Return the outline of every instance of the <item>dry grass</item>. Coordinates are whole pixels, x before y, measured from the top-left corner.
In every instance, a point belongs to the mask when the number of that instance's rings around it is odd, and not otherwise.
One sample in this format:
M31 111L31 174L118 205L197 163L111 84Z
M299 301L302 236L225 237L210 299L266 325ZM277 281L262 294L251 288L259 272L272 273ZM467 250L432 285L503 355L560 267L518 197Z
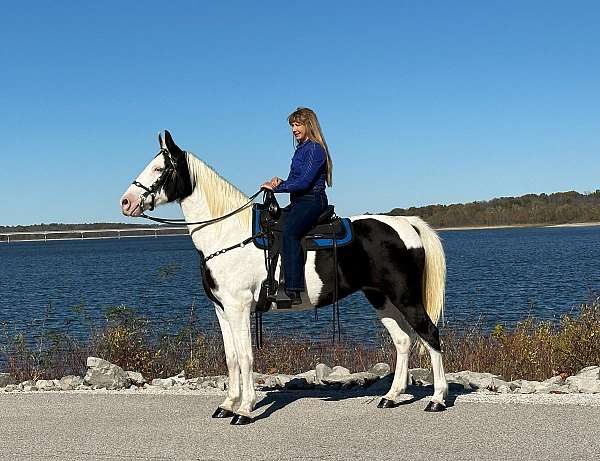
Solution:
M125 369L140 371L148 378L172 376L184 369L189 376L226 374L226 369L222 342L219 334L202 334L197 328L192 307L187 325L175 333L159 333L160 329L130 309L121 307L108 311L105 326L99 329L91 329L89 341L81 341L66 333L53 332L32 340L24 333L11 334L9 326L5 324L0 345L0 368L21 380L30 379L57 378L69 374L84 375L86 356L98 356L117 364ZM444 330L443 342L446 371L472 370L496 373L507 379L544 379L556 374L571 374L586 366L600 364L600 298L581 306L574 314L564 316L555 323L526 318L510 331L499 326L491 333L477 326L465 331ZM295 373L314 368L319 363L344 366L354 371L362 371L379 362L395 363L395 351L388 336L382 336L377 346L367 346L346 340L332 345L330 340L310 340L292 337L266 336L263 349L255 351L254 371L266 373ZM429 367L429 359L412 352L411 366Z

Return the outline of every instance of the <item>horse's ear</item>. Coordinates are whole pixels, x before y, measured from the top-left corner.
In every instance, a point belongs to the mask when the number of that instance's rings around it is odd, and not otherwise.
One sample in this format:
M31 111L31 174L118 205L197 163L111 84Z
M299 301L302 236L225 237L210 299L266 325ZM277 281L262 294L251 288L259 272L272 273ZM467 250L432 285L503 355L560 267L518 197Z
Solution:
M167 148L165 143L160 132L158 133L158 137L160 149L165 149Z
M169 152L173 155L181 155L183 152L175 143L169 131L165 129L165 140L166 146Z

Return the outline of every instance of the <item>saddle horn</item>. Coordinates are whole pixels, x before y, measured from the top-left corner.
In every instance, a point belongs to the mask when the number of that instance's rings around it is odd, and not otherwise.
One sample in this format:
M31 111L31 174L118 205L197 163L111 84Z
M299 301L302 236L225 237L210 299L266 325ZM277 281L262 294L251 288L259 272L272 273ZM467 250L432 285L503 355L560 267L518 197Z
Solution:
M275 195L273 191L264 188L264 195L263 202L268 211L270 218L274 220L278 220L281 214L281 210L280 206L277 201Z

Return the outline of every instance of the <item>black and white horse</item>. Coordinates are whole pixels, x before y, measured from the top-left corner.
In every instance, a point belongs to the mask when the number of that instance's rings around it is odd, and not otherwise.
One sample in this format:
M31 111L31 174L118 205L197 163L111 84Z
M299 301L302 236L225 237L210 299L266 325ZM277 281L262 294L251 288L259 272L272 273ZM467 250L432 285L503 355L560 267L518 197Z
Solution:
M409 352L412 338L418 337L430 354L434 378L434 393L426 411L440 411L444 409L447 390L441 355L439 334L436 324L443 311L445 283L445 259L441 243L435 232L420 218L377 215L353 216L354 241L349 245L338 249L337 269L333 267L333 258L330 250L308 252L305 271L306 287L302 304L293 309L303 309L331 304L333 297L334 270L338 270L339 298L361 290L376 310L383 324L390 334L397 351L396 369L392 385L380 402L379 407L391 407L407 386ZM262 251L250 244L223 254L209 261L206 266L207 287L213 299L223 338L229 377L228 395L215 413L215 417L233 417L232 424L248 424L256 400L253 376L253 357L250 316L258 299L261 284L267 277ZM210 220L224 215L248 202L248 198L205 163L190 153L180 150L167 130L164 141L159 134L160 151L127 190L121 200L122 212L128 216L139 216L145 211L165 203L178 201L187 223ZM236 215L208 226L187 225L194 244L202 254L207 255L238 243L251 236L251 210L247 208Z

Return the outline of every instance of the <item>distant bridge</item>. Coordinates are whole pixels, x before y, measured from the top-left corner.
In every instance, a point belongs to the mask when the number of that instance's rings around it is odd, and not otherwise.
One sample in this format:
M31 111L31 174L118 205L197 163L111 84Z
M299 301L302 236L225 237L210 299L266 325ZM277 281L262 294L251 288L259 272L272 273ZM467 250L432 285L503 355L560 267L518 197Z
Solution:
M77 230L51 231L36 231L22 232L0 233L0 243L31 242L44 241L42 242L65 240L87 240L110 239L132 238L139 237L155 237L172 236L189 235L187 227L178 227L133 228L111 229Z

